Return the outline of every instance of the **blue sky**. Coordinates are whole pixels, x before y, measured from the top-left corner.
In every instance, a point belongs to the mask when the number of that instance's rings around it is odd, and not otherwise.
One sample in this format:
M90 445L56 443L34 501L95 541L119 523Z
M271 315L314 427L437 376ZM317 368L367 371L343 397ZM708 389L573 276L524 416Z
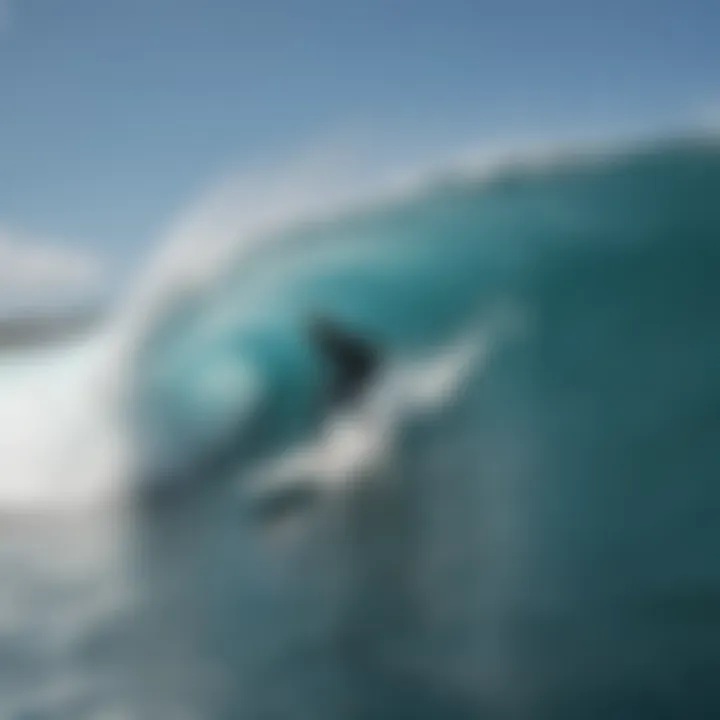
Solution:
M5 281L10 274L7 245L60 244L69 251L90 253L110 269L111 276L120 276L137 263L163 224L196 193L236 166L282 156L323 135L358 129L372 131L415 149L480 142L484 137L655 132L684 126L717 106L720 95L720 4L715 0L59 0L0 0L0 265L5 237Z

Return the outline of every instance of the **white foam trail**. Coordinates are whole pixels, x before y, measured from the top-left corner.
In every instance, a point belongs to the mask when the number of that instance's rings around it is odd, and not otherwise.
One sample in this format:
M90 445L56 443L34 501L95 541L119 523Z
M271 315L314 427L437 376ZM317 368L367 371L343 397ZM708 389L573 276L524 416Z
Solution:
M357 481L376 476L392 459L398 440L410 418L437 413L454 402L471 374L481 372L490 357L498 336L493 327L483 327L462 337L431 357L398 362L388 369L355 407L330 417L321 428L317 438L261 468L254 478L241 482L241 493L260 503L265 499L276 498L301 486L323 492L342 489Z

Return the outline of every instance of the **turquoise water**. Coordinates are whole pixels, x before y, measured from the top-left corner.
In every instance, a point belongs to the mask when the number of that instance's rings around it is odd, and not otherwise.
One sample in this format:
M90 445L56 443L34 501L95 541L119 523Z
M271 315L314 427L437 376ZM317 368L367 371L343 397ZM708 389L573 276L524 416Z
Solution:
M720 660L719 474L720 470L720 247L720 146L712 141L688 140L502 168L488 180L450 172L412 193L271 233L196 294L168 306L132 351L127 412L138 500L116 567L141 601L94 625L58 666L86 676L83 699L12 717L99 717L109 706L137 718L705 718L720 713L716 676ZM306 319L318 311L378 344L391 368L344 417L360 439L338 447L326 438L344 421L329 405L327 383L333 372L307 338ZM451 355L459 339L472 350L452 372L458 391L442 393L423 411L409 401L427 385L428 373L408 371ZM288 494L301 483L313 491L274 518L256 512L255 501L281 475ZM24 654L22 636L0 658L6 668ZM164 488L162 504L142 503L159 476ZM393 401L394 377L405 378L409 396ZM39 660L15 672L32 679Z

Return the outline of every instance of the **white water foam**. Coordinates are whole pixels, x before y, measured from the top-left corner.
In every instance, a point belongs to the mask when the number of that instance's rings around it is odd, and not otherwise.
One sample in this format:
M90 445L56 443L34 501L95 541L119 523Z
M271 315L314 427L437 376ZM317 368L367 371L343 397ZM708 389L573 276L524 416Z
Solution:
M97 498L110 490L121 470L121 452L118 433L111 426L103 398L105 391L99 373L107 346L106 337L101 333L89 339L58 348L8 354L0 356L0 479L0 507L6 512L35 511L74 506Z
M363 397L350 408L329 416L317 435L297 448L271 460L258 469L250 480L243 477L239 489L242 496L259 505L301 488L325 495L342 491L356 482L382 476L392 462L400 438L408 423L422 416L429 417L452 405L472 375L481 373L501 343L518 332L520 316L504 307L491 321L474 324L472 329L431 356L394 361Z

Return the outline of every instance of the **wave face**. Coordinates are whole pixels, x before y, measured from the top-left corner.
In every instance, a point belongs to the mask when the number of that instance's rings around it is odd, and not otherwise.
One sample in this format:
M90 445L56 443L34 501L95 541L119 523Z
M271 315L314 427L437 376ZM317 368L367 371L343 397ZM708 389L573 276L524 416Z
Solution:
M265 445L274 449L306 430L319 410L320 387L327 374L307 338L308 319L318 313L370 338L390 356L410 354L441 345L496 304L509 303L537 315L550 301L535 285L564 272L589 273L592 266L599 267L592 277L618 277L626 263L643 264L644 255L666 253L670 267L673 255L684 254L678 236L711 256L715 227L707 216L714 177L714 148L700 145L609 157L507 168L489 181L452 176L408 198L273 232L256 232L255 244L234 259L231 251L223 261L228 266L198 291L188 292L163 309L147 331L135 362L134 420L150 453L172 455L172 465L205 451L226 434L241 455ZM243 416L252 439L249 449L241 449ZM198 243L191 258L202 263L205 249Z
M139 509L129 550L134 584L144 599L116 632L109 630L92 647L90 664L112 668L113 707L132 717L309 718L694 718L720 713L715 667L720 665L720 567L717 562L720 455L720 284L720 144L694 139L596 155L589 153L504 166L488 177L450 172L412 193L269 228L229 247L216 271L195 288L178 288L155 306L130 346L126 407ZM364 337L383 352L385 367L354 402L338 409L327 401L334 369L308 339L307 320L317 313ZM189 256L204 262L205 246L198 242ZM160 489L161 504L141 504Z
M187 592L185 612L203 617L202 644L230 674L217 713L298 717L694 717L720 705L712 670L720 660L720 572L716 561L720 417L719 252L720 151L713 143L683 142L628 152L506 167L488 180L453 174L409 196L279 230L232 262L201 292L172 307L152 326L137 357L134 410L149 463L177 469L204 488L233 487L234 501L207 503L176 521L203 549L177 571ZM318 312L371 339L401 368L443 355L459 336L472 335L475 351L454 375L462 387L428 413L408 409L423 384L416 378L392 410L367 401L350 412L354 441L334 442L342 419L326 416L323 381L329 370L307 340L306 321ZM243 490L276 492L289 494L278 525L242 502ZM296 499L290 489L309 488L321 473L343 479L342 501L324 485ZM379 380L380 397L398 383ZM220 452L223 464L204 464Z

